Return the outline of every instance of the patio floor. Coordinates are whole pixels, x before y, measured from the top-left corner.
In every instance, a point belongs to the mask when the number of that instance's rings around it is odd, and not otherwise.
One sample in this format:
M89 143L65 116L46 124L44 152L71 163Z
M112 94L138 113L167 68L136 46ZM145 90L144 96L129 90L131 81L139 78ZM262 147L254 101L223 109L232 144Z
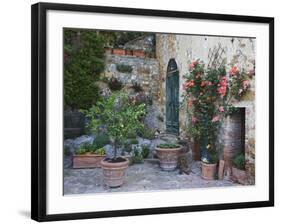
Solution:
M239 186L239 184L230 181L226 179L209 181L202 179L200 175L200 162L193 162L189 174L180 174L178 170L167 172L161 170L157 162L153 161L146 161L141 164L135 164L128 167L124 184L120 187L116 188L110 188L104 185L103 182L102 169L98 168L92 169L80 169L64 168L64 194L89 194L94 193L117 192L121 192L157 190L185 189L194 188L220 187L233 186Z

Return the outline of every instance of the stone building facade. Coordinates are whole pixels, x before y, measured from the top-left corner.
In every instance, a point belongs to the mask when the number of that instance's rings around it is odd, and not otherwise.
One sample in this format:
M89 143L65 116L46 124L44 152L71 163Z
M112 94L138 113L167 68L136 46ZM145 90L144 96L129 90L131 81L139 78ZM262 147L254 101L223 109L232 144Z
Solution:
M177 111L170 107L178 107L182 102L183 98L182 96L183 92L182 85L185 81L183 75L188 74L188 64L197 59L203 60L206 66L211 66L221 64L225 64L228 69L235 64L240 69L255 72L255 39L249 38L227 37L186 35L162 34L156 34L155 58L140 58L132 56L120 55L107 55L107 64L104 76L114 76L121 80L129 91L132 81L135 81L142 85L145 93L152 95L153 102L151 114L152 119L158 116L162 116L162 119L154 120L155 127L163 133L168 132L186 138L187 114L184 107ZM235 145L239 145L245 153L246 163L246 172L249 178L249 184L253 184L255 175L255 77L250 82L250 89L240 102L233 100L233 106L240 108L240 114L227 118L223 125L220 140L225 146L225 150L234 151L240 149L235 149ZM122 74L116 70L116 64L127 64L133 67L131 74ZM178 112L178 116L172 116L172 122L170 115ZM130 42L130 49L134 48L133 42ZM174 97L166 97L170 94ZM168 82L173 82L172 86Z

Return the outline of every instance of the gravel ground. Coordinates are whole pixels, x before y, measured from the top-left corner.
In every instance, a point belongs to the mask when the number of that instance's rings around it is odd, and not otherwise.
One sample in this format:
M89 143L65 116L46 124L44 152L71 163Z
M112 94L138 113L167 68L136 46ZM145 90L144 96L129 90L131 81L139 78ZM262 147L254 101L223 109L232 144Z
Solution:
M104 185L103 182L102 169L98 168L92 169L80 169L64 168L64 194L89 194L94 193L117 192L121 192L159 190L183 189L196 188L221 187L232 186L237 186L239 185L226 179L209 181L202 179L200 175L200 162L193 162L191 166L191 171L189 175L185 174L179 174L178 170L167 172L161 170L157 162L153 161L146 161L142 164L134 164L127 169L125 181L121 187L115 188L110 188Z

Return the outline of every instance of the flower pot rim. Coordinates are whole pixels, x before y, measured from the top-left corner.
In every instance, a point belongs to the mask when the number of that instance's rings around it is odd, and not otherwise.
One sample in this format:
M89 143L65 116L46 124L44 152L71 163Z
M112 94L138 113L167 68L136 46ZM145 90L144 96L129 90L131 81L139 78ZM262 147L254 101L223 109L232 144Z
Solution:
M201 164L203 164L207 166L216 166L218 164L216 163L206 163L202 161L201 160Z
M112 162L105 161L105 160L104 158L101 162L102 168L103 166L110 167L117 167L115 168L122 167L124 165L128 165L129 163L129 159L127 158L121 157L123 158L127 161L120 162L110 163Z

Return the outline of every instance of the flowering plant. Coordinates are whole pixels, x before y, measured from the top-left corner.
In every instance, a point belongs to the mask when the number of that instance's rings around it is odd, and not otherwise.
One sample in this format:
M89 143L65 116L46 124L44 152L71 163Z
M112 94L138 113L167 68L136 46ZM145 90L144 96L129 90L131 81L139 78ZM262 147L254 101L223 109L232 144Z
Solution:
M182 87L185 92L184 97L184 102L187 102L187 107L189 123L189 132L195 140L199 142L205 152L205 156L201 161L211 163L216 161L218 157L217 149L221 147L217 144L217 135L222 121L225 115L233 111L233 107L230 102L233 95L236 99L240 99L243 94L249 89L249 81L245 76L240 74L237 67L233 67L227 75L224 65L217 69L206 69L202 61L196 60L189 65L189 74L185 75L186 80Z

